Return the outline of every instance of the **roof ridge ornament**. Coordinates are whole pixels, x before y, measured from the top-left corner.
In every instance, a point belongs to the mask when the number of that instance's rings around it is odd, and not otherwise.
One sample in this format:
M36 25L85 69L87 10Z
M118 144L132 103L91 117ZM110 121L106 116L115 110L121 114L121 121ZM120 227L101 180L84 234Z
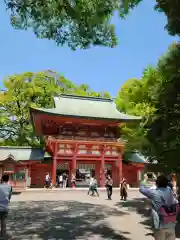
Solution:
M15 159L13 155L10 153L9 152L8 158L10 158L14 160Z
M91 96L87 96L72 94L67 94L61 93L54 97L54 99L57 98L55 99L62 98L69 98L85 100L95 100L100 101L113 102L113 99L111 98L99 97Z

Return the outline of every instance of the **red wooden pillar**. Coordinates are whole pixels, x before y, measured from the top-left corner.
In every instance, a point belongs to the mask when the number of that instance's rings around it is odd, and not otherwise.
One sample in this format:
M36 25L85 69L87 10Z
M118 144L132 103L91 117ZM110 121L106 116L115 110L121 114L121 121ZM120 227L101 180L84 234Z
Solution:
M112 173L113 185L117 187L119 186L119 177L117 173L118 173L117 169L116 162L114 162L110 165L112 165Z
M76 173L77 163L76 159L77 147L77 143L74 148L74 152L72 160L71 169L71 174L75 176L76 178Z
M104 187L105 185L105 173L104 175L105 169L105 158L104 160L105 156L105 146L103 146L102 149L101 155L102 153L101 157L100 170L101 176L100 183L100 187Z
M68 187L72 186L71 185L71 171L72 173L71 169L72 167L71 166L71 162L68 162Z
M97 180L98 186L100 185L100 163L97 161L95 165L95 176Z
M28 177L31 177L31 164L29 164L28 171Z
M73 156L72 160L71 169L71 175L77 176L76 175L77 161L76 160L76 152Z
M56 154L54 157L53 155L53 159L52 172L52 184L55 188L56 184L56 177L57 163L57 159Z
M17 165L15 163L14 168L14 176L15 174L14 178L15 177L14 182L14 186L18 185L16 184L17 182L16 176L15 178L17 171Z
M28 169L28 187L31 187L31 172L32 166L31 165L33 164L29 164ZM26 182L26 187L27 185L27 180L25 180Z
M119 153L118 164L118 171L119 175L118 177L119 185L122 178L122 152Z
M56 141L55 144L55 145L53 157L52 170L52 184L55 188L56 184L56 178L57 164L57 145L58 145Z
M69 176L69 180L71 181L69 181L71 184L72 176L75 176L76 179L76 175L77 163L76 157L77 149L77 143L74 147L73 155L72 160L69 167L70 169Z

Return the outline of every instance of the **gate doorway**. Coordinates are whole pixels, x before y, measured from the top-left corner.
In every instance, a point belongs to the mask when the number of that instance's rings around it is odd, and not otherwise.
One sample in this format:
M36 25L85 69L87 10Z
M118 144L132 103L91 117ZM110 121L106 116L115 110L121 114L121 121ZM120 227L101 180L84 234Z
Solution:
M68 178L67 177L67 182L66 187L68 187L70 185L69 180L69 167L68 163L59 163L57 164L56 175L56 182L58 187L59 185L59 177L62 176L64 175L62 174L67 174Z
M59 177L62 176L63 178L63 174L67 174L68 178L67 177L67 182L66 187L70 186L69 179L69 170L65 169L57 169L56 172L56 180L57 186L61 187L59 184Z
M89 186L89 182L91 175L92 177L93 172L95 169L95 164L78 163L77 165L76 178L76 186L79 187L87 187Z

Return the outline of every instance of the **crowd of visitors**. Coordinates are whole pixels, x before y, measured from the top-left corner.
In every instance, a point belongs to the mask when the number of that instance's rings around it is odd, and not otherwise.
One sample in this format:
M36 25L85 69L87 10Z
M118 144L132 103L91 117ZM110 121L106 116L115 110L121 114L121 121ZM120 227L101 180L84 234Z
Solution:
M62 173L64 174L59 174L61 175L57 176L56 182L56 186L62 188L66 188L68 185L68 177L67 173Z
M89 185L88 196L91 192L91 196L95 196L94 195L96 192L97 196L99 196L98 187L98 185L96 177L91 177L89 183ZM106 178L105 186L106 188L107 196L108 200L110 200L112 199L113 187L113 181L110 175L107 175ZM127 183L125 179L126 178L122 178L121 182L120 183L120 194L121 200L122 200L126 201L127 199Z
M69 184L68 177L67 173L62 173L64 174L59 174L61 175L57 176L56 181L56 187L62 188L73 187L73 188L76 187L76 178L74 174L72 174L71 180ZM45 183L44 188L48 188L46 189L52 188L52 178L49 173L46 173L45 178Z
M70 185L68 181L68 177L67 173L64 173L57 176L56 183L56 187L63 188L65 188L69 186L73 188L77 187L76 186L76 179L75 175L72 175L70 183ZM89 185L88 196L91 192L91 196L94 196L95 192L97 196L99 196L98 187L98 185L96 177L94 176L95 177L91 177L89 181ZM107 175L106 178L105 186L106 188L108 200L111 200L112 196L113 188L113 181L110 175ZM127 183L124 177L121 181L120 184L120 194L121 200L127 201ZM49 173L48 172L45 176L45 188L52 188L52 179Z
M12 188L10 184L9 183L9 176L8 174L4 174L1 179L0 190L0 216L1 226L0 237L4 237L7 235L6 232L6 221L8 213L8 206L11 198L12 192ZM91 193L92 196L96 193L99 197L98 189L98 185L96 177L94 177L90 179L90 181L88 195ZM110 175L108 175L106 179L106 186L108 199L111 200L112 194L113 185L113 181ZM66 173L65 173L57 177L57 186L59 187L66 188L68 179L68 177ZM127 198L127 186L126 181L123 177L122 180L120 184L120 193L121 199L126 200ZM51 188L52 186L52 179L49 173L48 172L45 176L45 188ZM76 186L76 179L74 175L72 175L71 182L71 186L74 187Z
M148 204L151 211L152 224L152 228L154 235L155 240L175 240L175 229L177 216L179 212L179 203L177 199L177 191L176 180L174 177L168 178L163 175L156 177L154 174L154 179L155 183L153 186L149 187L148 177L145 173L143 180L140 185L140 193L147 197L149 200ZM0 235L1 237L6 235L6 221L8 214L8 205L10 201L12 193L12 188L9 182L9 174L4 174L1 179L0 190L0 214L1 228ZM122 178L120 184L120 200L127 201L128 192L127 183L125 178ZM88 196L91 192L91 197L96 193L97 196L99 196L97 178L93 176L90 180L89 185ZM108 200L112 200L113 186L113 181L110 175L107 175L105 185L106 187ZM57 186L62 188L66 188L68 184L68 176L65 172L61 175L57 177ZM45 177L45 187L48 188L52 187L52 180L48 172ZM76 188L76 179L74 175L72 175L71 180L71 186Z
M176 219L179 212L179 204L177 198L177 191L176 180L174 177L168 178L163 175L156 177L154 174L154 179L155 183L153 186L149 187L148 177L145 173L143 180L140 185L139 192L149 199L148 203L151 210L152 225L152 229L154 233L155 240L176 240L175 233ZM0 190L0 213L1 227L0 236L2 237L6 236L6 221L8 214L8 205L10 201L12 193L12 188L9 183L9 178L8 174L4 174L1 179ZM128 192L127 183L125 178L122 178L120 184L120 200L127 201ZM99 196L97 178L95 177L90 178L88 196L91 192L92 197L96 193L97 196ZM107 175L105 184L107 192L107 196L110 201L112 199L113 187L113 181L110 175ZM57 179L57 187L64 188L68 187L68 175L66 173L60 174ZM45 188L48 188L52 187L52 181L51 177L48 172L45 177ZM72 174L71 181L71 186L76 188L76 177Z

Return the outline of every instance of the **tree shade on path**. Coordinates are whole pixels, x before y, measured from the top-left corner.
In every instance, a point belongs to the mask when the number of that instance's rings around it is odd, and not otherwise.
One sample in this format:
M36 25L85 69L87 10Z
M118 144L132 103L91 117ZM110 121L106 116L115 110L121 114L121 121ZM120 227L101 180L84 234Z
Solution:
M83 240L85 239L90 240L94 239L99 240L137 240L142 239L147 240L151 240L151 236L145 236L151 231L145 228L141 222L147 219L146 217L142 217L134 211L125 207L118 207L119 199L119 192L114 192L112 201L106 200L106 192L100 192L100 197L93 197L87 196L87 193L83 191L73 192L75 191L60 191L53 193L48 191L37 193L39 192L32 192L34 193L27 192L20 195L13 196L10 206L8 221L8 230L13 235L13 239L21 240L26 239L42 239ZM133 191L129 196L139 196L139 193ZM129 204L132 200L128 200ZM33 199L37 199L34 202Z

